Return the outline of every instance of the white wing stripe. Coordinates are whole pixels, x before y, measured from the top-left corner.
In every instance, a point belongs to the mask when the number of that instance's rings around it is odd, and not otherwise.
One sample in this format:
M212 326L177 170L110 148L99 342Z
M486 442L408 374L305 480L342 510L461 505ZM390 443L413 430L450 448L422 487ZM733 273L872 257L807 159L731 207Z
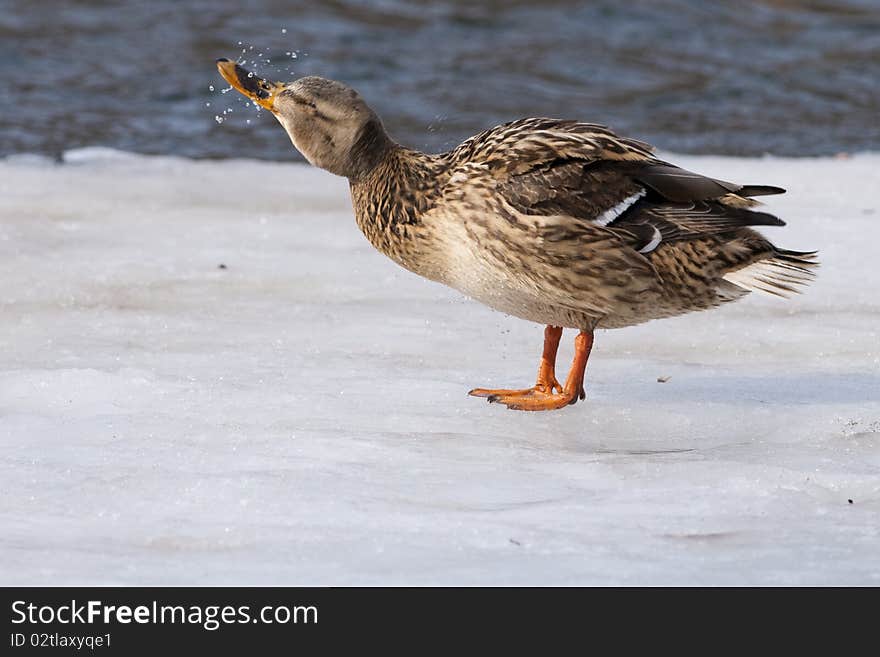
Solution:
M642 189L638 192L633 194L611 208L605 211L592 221L602 226L606 226L616 219L625 211L646 194L646 190Z
M662 239L661 233L656 227L652 226L654 232L651 240L648 244L641 248L638 252L643 254L648 253L652 251L657 248L660 243Z

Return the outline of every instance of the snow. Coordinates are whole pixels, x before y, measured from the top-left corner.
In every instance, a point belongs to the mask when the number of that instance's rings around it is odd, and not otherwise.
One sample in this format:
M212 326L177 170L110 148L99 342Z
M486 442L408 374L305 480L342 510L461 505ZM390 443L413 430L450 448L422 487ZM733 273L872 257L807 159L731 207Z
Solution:
M674 156L679 165L725 179L787 187L788 195L766 199L790 225L766 231L783 248L821 250L819 278L803 295L788 301L750 296L723 309L599 334L588 370L588 400L556 413L519 414L465 395L472 386L527 386L534 379L543 328L487 310L455 292L411 275L372 250L353 224L345 181L304 165L146 157L98 149L67 152L64 165L29 155L0 160L0 347L0 584L880 584L880 275L875 254L880 236L880 154L863 154L844 159L749 159ZM573 333L565 332L560 362L567 367Z

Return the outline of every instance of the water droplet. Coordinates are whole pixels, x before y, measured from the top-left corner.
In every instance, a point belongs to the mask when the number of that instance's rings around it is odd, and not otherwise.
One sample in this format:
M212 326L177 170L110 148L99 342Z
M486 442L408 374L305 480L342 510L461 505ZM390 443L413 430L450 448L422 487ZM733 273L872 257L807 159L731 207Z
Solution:
M246 119L246 124L250 124L251 122L251 120L250 119Z
M249 72L247 77L249 78L253 78L254 76L255 75L251 72Z
M286 34L287 33L287 29L286 28L282 28L281 31L282 34Z
M222 124L224 122L224 118L218 115L215 115L215 120L218 124Z
M205 105L206 107L210 107L211 103L210 102L206 102Z
M238 41L237 44L238 45L242 45L242 41Z
M213 85L209 85L209 87L208 87L210 91L214 91L214 87Z

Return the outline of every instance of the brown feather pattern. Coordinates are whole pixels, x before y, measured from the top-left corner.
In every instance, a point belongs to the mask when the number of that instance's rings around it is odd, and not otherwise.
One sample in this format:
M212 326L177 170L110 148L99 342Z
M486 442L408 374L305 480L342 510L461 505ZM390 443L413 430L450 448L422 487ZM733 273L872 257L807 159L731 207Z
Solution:
M534 117L508 123L476 135L446 154L428 155L394 146L368 174L350 183L358 225L375 247L412 271L454 287L492 307L540 323L578 328L617 327L712 307L737 298L753 288L785 295L809 280L816 262L812 255L780 250L749 227L785 225L776 216L753 209L758 203L749 197L783 192L777 187L735 184L702 176L655 158L651 145L618 136L603 125ZM771 263L754 278L749 267L761 262Z

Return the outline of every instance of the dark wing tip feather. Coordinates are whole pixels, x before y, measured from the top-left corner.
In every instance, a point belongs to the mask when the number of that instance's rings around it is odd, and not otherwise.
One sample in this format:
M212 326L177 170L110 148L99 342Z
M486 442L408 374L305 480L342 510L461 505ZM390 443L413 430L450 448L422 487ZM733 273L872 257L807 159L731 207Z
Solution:
M634 178L668 200L676 202L694 201L718 199L728 194L733 194L743 197L748 197L781 194L786 192L783 188L766 185L741 185L701 175L665 162L652 162L639 166L632 174Z
M785 226L786 222L774 215L768 213L751 210L744 210L736 214L743 217L744 220L743 225L763 226Z
M798 251L776 248L775 253L776 259L798 267L815 267L819 266L818 257L818 251Z
M784 189L779 187L763 185L744 185L737 191L735 193L741 196L748 197L783 194L787 191Z

